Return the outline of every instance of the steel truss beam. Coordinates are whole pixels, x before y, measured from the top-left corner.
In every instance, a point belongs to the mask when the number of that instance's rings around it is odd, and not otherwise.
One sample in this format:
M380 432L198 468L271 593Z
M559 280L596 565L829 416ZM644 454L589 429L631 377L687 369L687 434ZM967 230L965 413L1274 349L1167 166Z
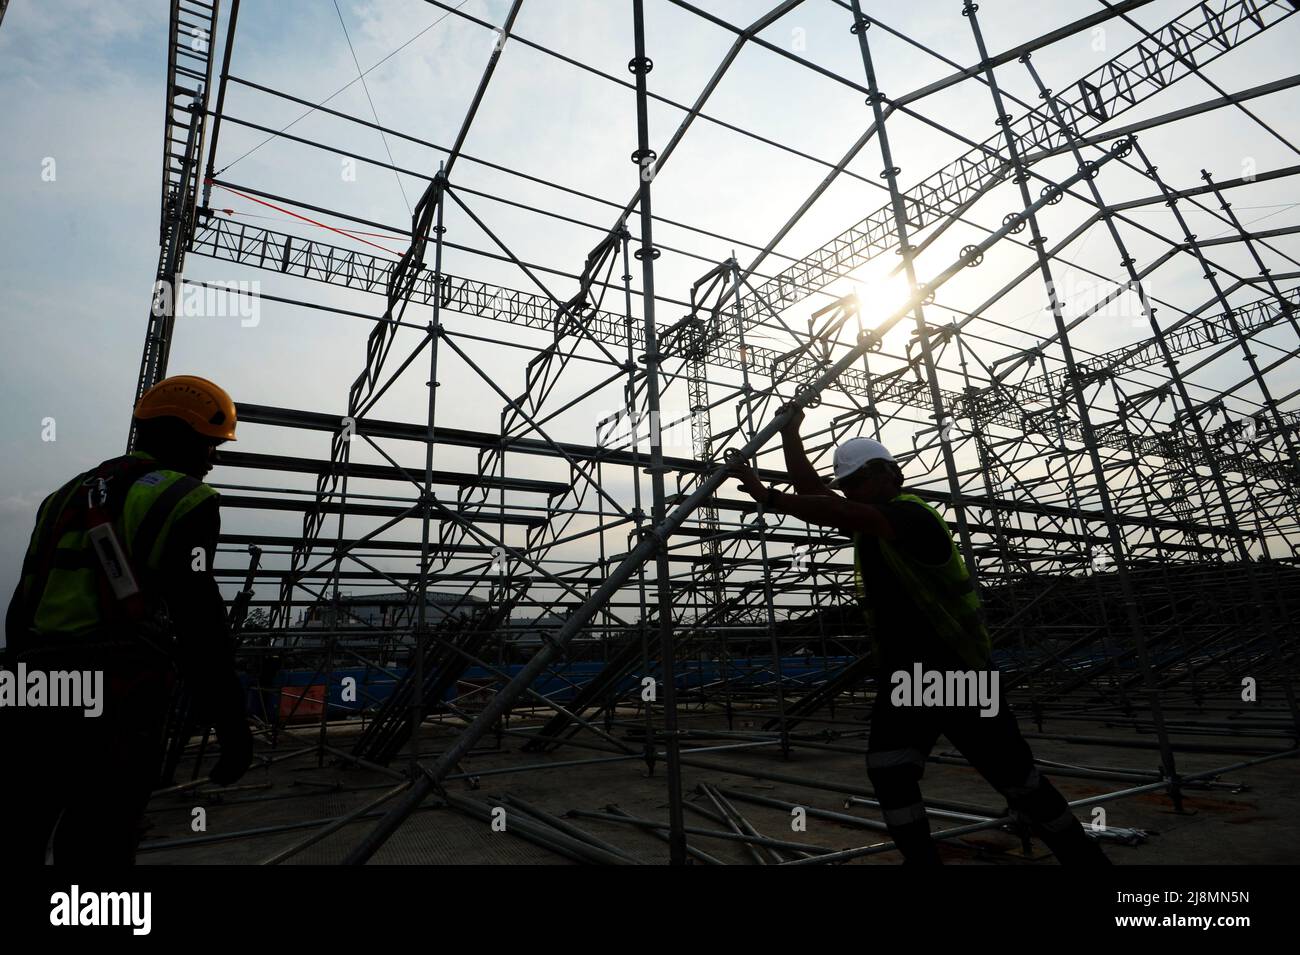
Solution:
M377 294L387 289L396 263L366 253L212 216L196 231L192 253ZM439 306L447 311L554 332L558 321L553 298L445 273L436 281L426 269L411 281L410 302L432 304L437 285ZM1016 430L1027 429L1025 408L1055 403L1060 392L1058 377L1003 384L997 391L972 395L941 389L945 405L953 414ZM823 367L820 355L806 349L784 354L757 345L715 342L706 357L710 365L737 371L745 370L798 381L807 379ZM889 403L914 406L925 397L926 386L902 369L872 379L860 369L848 369L834 387L841 392L871 399L873 407ZM642 347L641 331L613 313L589 307L582 312L585 330L594 338L620 349ZM1178 356L1219 343L1226 319L1220 314L1194 320L1195 312L1170 333L1170 346ZM1159 359L1153 338L1080 361L1084 367L1136 369ZM1132 437L1143 456L1163 457L1187 467L1204 463L1194 448L1175 436L1136 436ZM1288 469L1262 460L1237 456L1223 465L1261 479L1297 481ZM1270 311L1271 297L1244 306L1238 312L1247 329L1257 332L1277 323L1284 315ZM1099 427L1097 438L1102 446L1127 449L1124 425L1116 423ZM1068 438L1081 441L1078 423L1070 419L1062 424ZM1286 291L1287 301L1300 301L1300 285ZM1300 425L1300 414L1289 412L1292 422Z

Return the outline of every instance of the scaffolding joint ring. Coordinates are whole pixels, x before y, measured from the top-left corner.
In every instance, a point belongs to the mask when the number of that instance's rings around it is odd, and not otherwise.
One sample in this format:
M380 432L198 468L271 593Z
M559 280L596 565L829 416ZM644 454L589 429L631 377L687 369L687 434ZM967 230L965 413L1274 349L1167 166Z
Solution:
M653 526L638 528L638 533L642 539L650 538L656 541L656 546L661 549L666 547L667 540L659 529Z
M790 405L797 405L805 409L819 407L821 404L821 392L812 392L807 385L802 385L795 393Z

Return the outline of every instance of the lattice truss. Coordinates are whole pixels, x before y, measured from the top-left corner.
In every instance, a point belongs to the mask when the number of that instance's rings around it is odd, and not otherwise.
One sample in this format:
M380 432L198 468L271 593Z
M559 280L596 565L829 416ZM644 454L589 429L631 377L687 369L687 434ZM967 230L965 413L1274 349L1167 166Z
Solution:
M702 0L648 0L607 6L594 22L612 27L594 48L550 27L544 5L409 3L413 26L445 37L427 62L465 63L464 76L408 91L415 113L387 107L380 71L363 70L342 8L299 32L311 43L348 45L355 68L330 98L280 69L265 30L245 38L250 10L175 0L159 279L246 307L256 280L257 322L203 322L153 309L139 387L164 376L173 344L194 367L233 339L250 393L239 394L240 442L224 455L221 577L270 618L240 636L251 666L302 667L327 682L345 667L365 670L361 701L322 709L321 723L365 717L353 755L386 763L408 743L412 721L449 721L457 740L421 782L444 777L479 738L526 711L547 718L522 727L536 750L583 739L629 752L628 726L676 752L679 711L757 709L784 748L800 725L829 726L823 707L862 690L863 623L852 607L852 553L845 539L754 508L721 474L729 456L755 456L766 478L781 482L780 411L792 401L806 408L805 443L821 468L838 441L864 433L894 449L910 487L944 511L978 582L1001 665L1040 717L1078 690L1099 706L1151 706L1160 735L1159 699L1213 699L1250 674L1271 684L1294 718L1300 327L1294 145L1264 117L1292 105L1297 77L1241 69L1255 49L1296 42L1290 1L1073 4L1019 46L999 47L1006 17L961 1L927 4L929 33L909 36L884 4L786 0L735 24ZM673 53L691 31L710 37L720 55L704 64ZM359 609L376 592L401 595L379 616ZM827 25L812 43L795 42L806 24Z

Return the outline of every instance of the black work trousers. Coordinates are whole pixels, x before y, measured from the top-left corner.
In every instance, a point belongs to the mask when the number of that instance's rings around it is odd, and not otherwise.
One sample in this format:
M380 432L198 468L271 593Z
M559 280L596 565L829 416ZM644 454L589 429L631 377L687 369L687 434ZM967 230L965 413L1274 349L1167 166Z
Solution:
M52 839L54 865L131 865L134 859L142 818L159 773L164 720L172 681L170 674L111 664L104 669L103 712L97 717L86 717L81 709L44 707L0 708L0 837L7 859L20 865L43 865ZM73 669L64 658L59 669Z
M993 787L1006 797L1009 806L1027 820L1033 833L1047 845L1062 864L1110 864L1102 851L1073 815L1062 795L1034 766L1032 754L1005 699L996 716L984 717L976 707L904 707L891 704L888 680L883 682L873 707L867 759L868 775L894 842L903 853L905 865L936 864L940 861L930 831L919 785L928 755L940 735L945 736Z

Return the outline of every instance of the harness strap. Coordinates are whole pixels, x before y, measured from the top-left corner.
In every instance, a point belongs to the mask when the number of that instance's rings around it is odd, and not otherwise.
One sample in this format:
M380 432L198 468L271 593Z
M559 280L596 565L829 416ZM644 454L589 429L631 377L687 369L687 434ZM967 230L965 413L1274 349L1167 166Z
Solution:
M27 606L31 615L26 622L31 627L52 570L94 570L101 608L109 622L129 622L143 615L145 608L142 594L128 601L117 600L94 548L94 542L87 540L87 547L75 548L59 546L69 533L89 534L96 527L107 525L111 528L114 518L122 512L127 494L135 480L157 467L154 460L127 455L109 460L73 479L48 499L36 533L32 592L27 594Z

